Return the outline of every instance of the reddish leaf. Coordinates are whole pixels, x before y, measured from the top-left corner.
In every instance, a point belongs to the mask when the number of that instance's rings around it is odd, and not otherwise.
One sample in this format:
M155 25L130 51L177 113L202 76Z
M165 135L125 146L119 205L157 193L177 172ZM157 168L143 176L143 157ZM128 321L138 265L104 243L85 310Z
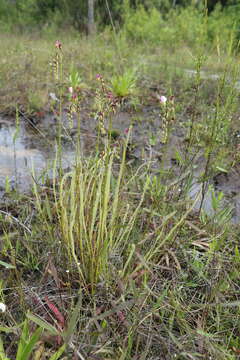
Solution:
M117 312L117 315L120 321L120 322L124 322L125 320L125 316L123 312L122 311L118 311L120 312Z
M47 305L49 308L53 313L61 329L63 329L65 325L65 320L63 316L57 307L52 303L50 301L47 296L45 296L45 300Z

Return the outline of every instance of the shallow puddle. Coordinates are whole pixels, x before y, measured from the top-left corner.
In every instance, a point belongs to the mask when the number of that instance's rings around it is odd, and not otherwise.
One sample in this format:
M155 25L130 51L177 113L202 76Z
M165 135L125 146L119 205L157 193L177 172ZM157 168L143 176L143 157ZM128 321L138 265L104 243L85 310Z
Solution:
M15 125L1 119L0 122L0 190L3 192L6 186L10 186L12 188L16 188L21 191L28 191L33 181L33 173L34 175L34 179L41 182L40 177L46 170L50 175L51 171L52 163L55 157L54 145L50 147L43 146L42 141L38 141L39 135L28 133L27 129L23 121L21 122L17 130ZM64 149L63 166L66 167L70 165L74 157L74 153L72 149Z
M29 125L24 119L20 119L20 124L17 131L15 124L8 120L0 119L0 195L5 193L6 184L12 188L16 188L23 192L28 191L35 180L38 184L44 184L44 175L52 176L53 161L56 155L56 134L57 124L53 117L45 117L38 126L38 131ZM176 150L181 152L183 138L181 131L177 131L171 135L169 146L166 155L162 153L163 149L159 137L160 119L155 110L150 107L137 117L125 112L118 114L113 121L113 125L116 130L119 137L124 136L125 130L132 122L133 126L132 142L134 147L131 151L131 156L137 160L144 161L151 158L153 172L157 173L159 172L162 156L164 156L164 168L173 170L178 178L179 175L178 167L174 162ZM240 203L238 174L230 174L227 176L217 176L212 182L216 191L221 191L225 194L226 201L225 203L233 206L233 223L240 223ZM89 153L94 149L96 138L94 120L89 118L82 121L82 132L81 141L84 152ZM77 135L74 127L71 135L68 140L63 138L62 161L62 165L64 169L73 167L75 154L73 143L70 139ZM198 195L201 191L202 185L198 181L204 161L199 159L198 165L195 171L190 189L188 194L190 199L195 200ZM212 196L211 191L208 191L204 199L203 206L204 211L210 216L214 216L214 211L212 205ZM199 209L201 198L200 196L198 201L195 205L195 210ZM65 122L67 125L67 118Z
M4 188L7 182L9 182L10 186L15 187L16 185L22 190L26 190L29 186L29 184L32 180L31 176L32 166L40 171L44 169L46 165L45 159L41 151L34 149L29 148L27 143L25 140L25 133L24 129L21 125L18 130L13 125L9 125L5 122L1 122L0 125L0 188Z
M224 73L214 74L204 70L200 70L199 75L202 80L211 80L216 81L218 80L225 79L226 82L227 83L232 85L236 90L240 90L240 80L238 79L227 77L225 78L225 74ZM190 77L196 77L196 76L198 73L196 70L188 69L184 69L185 74Z

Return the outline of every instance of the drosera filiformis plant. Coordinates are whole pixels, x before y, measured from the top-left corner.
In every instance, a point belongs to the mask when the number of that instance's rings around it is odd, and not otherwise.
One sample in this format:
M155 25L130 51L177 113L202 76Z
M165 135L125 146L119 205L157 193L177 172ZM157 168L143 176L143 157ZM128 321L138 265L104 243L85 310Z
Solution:
M168 142L171 130L175 121L175 113L174 96L170 96L169 98L163 95L162 95L158 97L161 106L161 110L162 130L162 136L161 141L164 145Z

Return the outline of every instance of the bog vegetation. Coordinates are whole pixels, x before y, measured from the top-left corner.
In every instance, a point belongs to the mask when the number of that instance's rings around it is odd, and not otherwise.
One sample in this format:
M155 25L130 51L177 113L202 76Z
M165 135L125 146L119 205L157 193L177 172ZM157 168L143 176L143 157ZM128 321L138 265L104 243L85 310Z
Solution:
M100 1L95 4L95 33L87 37L88 2L46 0L2 1L0 5L1 46L0 63L0 111L6 122L15 123L16 129L13 138L13 148L19 135L19 130L23 124L46 152L55 154L40 174L32 164L32 185L26 193L19 191L17 175L13 182L7 176L1 189L0 224L0 360L88 359L101 360L238 359L240 354L240 290L239 209L238 182L240 154L239 131L239 3L232 1L219 3L194 1L191 5L186 1ZM66 167L66 153L70 147L74 155Z

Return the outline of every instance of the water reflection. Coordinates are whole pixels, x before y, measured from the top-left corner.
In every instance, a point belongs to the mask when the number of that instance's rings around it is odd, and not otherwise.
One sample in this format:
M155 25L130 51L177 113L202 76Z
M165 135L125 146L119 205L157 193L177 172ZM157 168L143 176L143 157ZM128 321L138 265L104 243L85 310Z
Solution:
M21 191L25 191L29 189L33 181L32 176L33 171L38 180L42 174L47 172L50 177L51 175L52 162L55 157L55 142L53 141L52 146L43 146L44 140L39 138L39 134L30 134L29 135L24 123L20 124L18 131L15 126L4 121L0 121L0 189L4 189L7 179L12 187L16 187ZM68 167L74 159L74 153L72 149L64 149L63 167Z
M13 187L17 185L19 189L24 190L28 188L31 181L31 172L33 167L39 171L43 170L46 165L46 161L43 155L39 150L35 149L28 149L27 144L24 139L25 135L24 127L20 126L18 131L15 126L4 123L0 123L0 187L4 187L6 182L6 176Z

